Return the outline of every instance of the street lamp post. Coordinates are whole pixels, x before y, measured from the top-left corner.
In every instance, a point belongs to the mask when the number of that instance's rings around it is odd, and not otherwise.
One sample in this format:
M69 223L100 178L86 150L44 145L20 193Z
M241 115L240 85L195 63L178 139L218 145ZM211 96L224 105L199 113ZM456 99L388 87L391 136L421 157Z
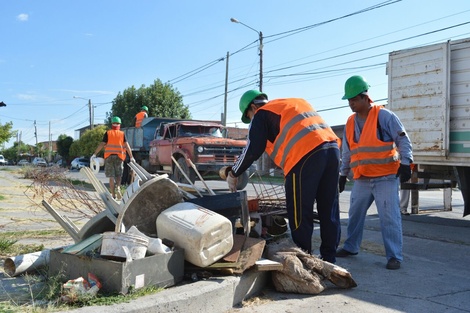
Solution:
M230 21L236 23L238 23L254 31L258 34L259 38L259 53L260 61L259 80L259 90L262 91L263 81L263 36L262 32L255 29L234 18L231 18Z
M93 107L91 101L91 99L87 99L82 97L74 96L73 98L81 99L86 100L88 100L89 112L90 125L90 129L93 129L94 127L94 112Z

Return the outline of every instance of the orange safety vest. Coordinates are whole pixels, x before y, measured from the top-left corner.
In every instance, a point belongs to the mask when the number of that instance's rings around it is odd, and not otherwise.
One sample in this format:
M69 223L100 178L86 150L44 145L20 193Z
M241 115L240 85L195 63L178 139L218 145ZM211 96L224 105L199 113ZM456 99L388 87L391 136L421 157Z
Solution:
M362 176L367 177L376 177L389 175L397 173L400 164L399 159L399 155L394 142L386 142L382 141L377 138L377 128L378 116L381 106L373 105L370 110L360 137L359 142L355 142L354 137L354 132L355 128L354 124L356 113L350 116L346 124L346 137L350 147L351 155L350 166L354 174L353 178L357 179Z
M145 119L146 112L142 111L138 113L135 116L136 121L135 123L135 127L141 127L144 117Z
M126 150L124 146L124 132L119 130L109 130L108 132L107 130L108 141L105 146L104 155L105 160L108 157L113 154L118 155L120 159L125 160L126 154Z
M325 142L336 141L341 142L328 124L323 119L312 107L308 102L303 99L297 98L290 98L288 99L277 99L270 101L258 110L263 110L270 111L280 116L280 131L273 143L268 140L265 151L272 159L276 165L283 169L286 176L290 171L302 158L316 147Z

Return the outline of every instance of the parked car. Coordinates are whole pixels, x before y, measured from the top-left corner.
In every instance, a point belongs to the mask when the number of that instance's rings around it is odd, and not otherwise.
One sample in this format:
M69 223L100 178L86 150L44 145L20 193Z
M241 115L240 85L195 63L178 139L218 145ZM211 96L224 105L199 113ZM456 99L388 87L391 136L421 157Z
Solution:
M18 163L19 166L23 166L30 165L30 162L29 161L25 159L21 159Z
M55 165L59 167L66 167L66 161L62 159L58 159L60 160L56 161L54 165Z
M33 165L43 167L47 167L47 163L44 158L39 157L35 157L32 162Z
M77 157L71 162L71 166L70 169L75 169L79 170L83 167L90 167L90 160L87 158L81 157Z
M7 165L7 161L2 154L1 156L0 154L0 166L2 166Z

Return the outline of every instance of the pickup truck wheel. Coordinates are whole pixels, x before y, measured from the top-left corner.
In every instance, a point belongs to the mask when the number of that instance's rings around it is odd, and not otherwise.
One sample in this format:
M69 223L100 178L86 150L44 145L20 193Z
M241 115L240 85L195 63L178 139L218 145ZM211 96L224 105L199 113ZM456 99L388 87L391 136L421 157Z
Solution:
M184 176L180 171L176 165L174 166L173 179L176 182L183 183L187 184L194 183L196 179L196 174L193 170L188 167L184 158L179 158L177 161L178 163L181 168L189 178L192 182L188 182Z
M247 172L245 171L243 174L238 177L237 188L237 190L243 190L247 185L249 180L249 176Z

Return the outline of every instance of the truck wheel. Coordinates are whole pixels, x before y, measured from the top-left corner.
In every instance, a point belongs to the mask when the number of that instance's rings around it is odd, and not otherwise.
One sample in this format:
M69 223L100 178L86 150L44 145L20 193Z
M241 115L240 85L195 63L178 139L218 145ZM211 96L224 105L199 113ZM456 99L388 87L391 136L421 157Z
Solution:
M173 179L176 182L183 183L187 184L194 183L196 179L196 174L193 170L188 167L184 158L179 158L177 161L179 165L181 168L189 178L192 181L190 182L189 183L176 165L174 166Z
M245 171L243 174L238 177L237 188L237 190L243 190L247 185L249 180L249 176L247 172Z

